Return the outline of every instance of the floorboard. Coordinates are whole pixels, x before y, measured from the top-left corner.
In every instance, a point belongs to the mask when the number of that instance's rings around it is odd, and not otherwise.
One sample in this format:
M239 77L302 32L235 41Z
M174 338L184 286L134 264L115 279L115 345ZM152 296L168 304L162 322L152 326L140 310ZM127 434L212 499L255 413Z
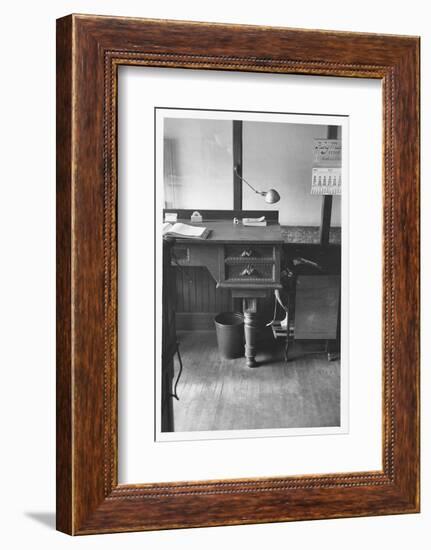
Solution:
M252 369L246 367L244 358L230 360L220 359L215 331L180 331L178 337L184 369L177 389L180 401L174 400L174 423L176 432L289 428L338 426L340 422L340 364L338 360L329 362L325 353L314 344L296 343L292 353L292 359L286 363L283 359L282 345L274 341L262 342L257 357L259 367ZM175 370L177 374L179 366L176 359Z

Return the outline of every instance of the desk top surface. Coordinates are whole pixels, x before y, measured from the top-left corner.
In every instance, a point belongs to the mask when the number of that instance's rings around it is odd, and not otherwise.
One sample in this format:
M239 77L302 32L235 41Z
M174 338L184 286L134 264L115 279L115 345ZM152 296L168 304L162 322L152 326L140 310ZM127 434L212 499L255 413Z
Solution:
M202 223L193 224L193 226L207 227L210 231L208 238L204 240L196 239L178 239L177 242L179 243L183 242L199 244L228 243L252 243L279 244L283 244L283 236L281 232L281 228L279 224L275 223L262 227L253 227L233 224L232 220L222 220L218 221L206 221ZM187 221L177 220L180 222L187 223Z

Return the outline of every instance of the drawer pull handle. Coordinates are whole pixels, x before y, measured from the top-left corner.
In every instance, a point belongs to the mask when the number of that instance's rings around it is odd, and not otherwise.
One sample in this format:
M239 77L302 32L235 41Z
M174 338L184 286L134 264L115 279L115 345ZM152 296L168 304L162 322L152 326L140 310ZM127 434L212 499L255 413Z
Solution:
M248 249L244 249L241 254L241 257L249 257L253 256L253 250L249 248Z
M250 276L255 274L256 272L255 268L253 266L249 265L248 264L240 274L240 276L244 277L245 276Z

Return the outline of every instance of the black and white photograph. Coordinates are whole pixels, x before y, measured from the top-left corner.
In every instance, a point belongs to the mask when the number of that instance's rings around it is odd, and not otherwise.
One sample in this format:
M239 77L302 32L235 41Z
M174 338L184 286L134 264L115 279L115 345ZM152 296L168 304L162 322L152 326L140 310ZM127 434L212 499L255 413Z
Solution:
M155 338L161 341L161 360L156 362L156 441L346 433L347 427L347 397L342 381L349 367L342 354L343 330L341 300L345 286L342 276L342 255L347 243L343 229L346 213L342 197L347 185L348 117L343 115L155 108L155 191L156 249L162 250L154 279L162 280L162 307L156 307L156 316L162 316L161 331Z

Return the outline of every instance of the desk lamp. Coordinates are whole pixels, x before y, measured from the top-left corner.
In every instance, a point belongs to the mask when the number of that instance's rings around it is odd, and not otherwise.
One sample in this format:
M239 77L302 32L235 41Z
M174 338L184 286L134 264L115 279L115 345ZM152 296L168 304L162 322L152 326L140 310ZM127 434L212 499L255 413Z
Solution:
M257 194L261 195L265 198L265 202L272 204L276 203L280 200L280 196L278 192L274 189L271 189L267 191L259 191L254 188L248 181L239 174L236 166L235 165L234 170L235 174L245 183Z

